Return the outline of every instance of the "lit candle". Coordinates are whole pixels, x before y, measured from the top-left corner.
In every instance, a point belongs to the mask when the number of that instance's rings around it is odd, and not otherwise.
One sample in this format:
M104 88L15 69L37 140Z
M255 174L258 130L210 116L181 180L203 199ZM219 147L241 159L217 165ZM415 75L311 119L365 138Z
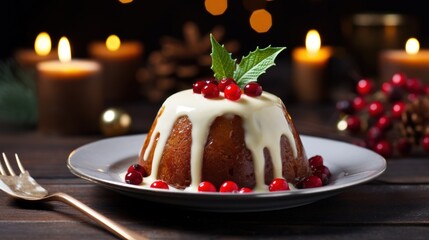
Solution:
M115 35L110 35L105 42L94 42L89 45L89 55L103 66L103 86L105 98L108 101L120 101L134 99L138 96L138 83L136 78L136 74L142 60L143 46L140 42L134 41L121 41L119 37Z
M429 50L424 50L420 49L420 45L418 40L414 38L407 39L405 46L405 50L386 50L380 53L379 62L380 71L379 75L381 81L390 81L392 77L395 73L403 73L412 78L419 78L422 82L429 83Z
M60 61L54 60L42 62L37 65L38 80L39 130L48 134L73 134L96 133L99 128L99 121L103 108L103 101L101 77L101 67L96 61L82 60L72 60L70 45L66 37L62 37L58 45L58 54Z
M55 51L51 51L51 39L48 33L42 32L38 34L35 40L34 49L21 49L16 52L14 57L17 62L23 67L29 69L34 69L39 62L48 60L52 60L57 58L57 54Z
M306 36L305 48L301 47L294 49L292 53L292 77L296 96L300 101L309 102L313 102L323 100L326 96L326 86L325 71L327 63L332 54L332 49L329 47L321 47L321 39L319 33L315 30L310 30Z

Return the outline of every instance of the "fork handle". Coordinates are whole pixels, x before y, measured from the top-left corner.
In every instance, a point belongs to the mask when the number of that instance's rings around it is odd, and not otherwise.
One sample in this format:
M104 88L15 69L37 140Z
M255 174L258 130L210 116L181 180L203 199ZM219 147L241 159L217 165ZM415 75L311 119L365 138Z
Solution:
M52 201L60 201L76 208L109 231L119 237L123 239L132 240L147 240L147 238L140 235L131 230L130 230L123 226L109 219L78 200L65 193L60 192L51 195L47 200Z

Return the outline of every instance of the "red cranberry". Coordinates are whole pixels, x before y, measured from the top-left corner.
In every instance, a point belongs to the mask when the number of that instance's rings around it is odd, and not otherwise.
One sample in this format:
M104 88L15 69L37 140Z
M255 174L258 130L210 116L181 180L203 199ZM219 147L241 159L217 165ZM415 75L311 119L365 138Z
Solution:
M232 78L223 78L218 84L219 89L222 93L224 91L225 87L232 83L236 83L235 82Z
M284 178L276 178L270 183L269 187L269 191L271 192L276 191L281 191L290 190L289 186L287 182Z
M408 78L406 82L406 88L408 92L413 93L420 93L422 90L422 84L420 80L416 78Z
M231 181L228 181L224 182L221 186L219 190L219 192L237 192L239 188L237 184L235 182Z
M249 193L253 191L253 190L249 188L244 187L239 189L238 193Z
M402 88L406 86L407 78L407 76L403 73L395 73L392 77L391 81L393 84L394 85Z
M392 117L394 117L396 119L400 119L402 115L402 114L406 108L406 104L404 102L400 101L401 102L397 102L392 105L392 109L391 111Z
M131 165L128 169L127 172L133 171L133 170L137 171L144 177L148 176L147 175L147 174L144 168L139 164L135 164Z
M210 182L206 181L204 181L200 183L198 187L198 191L201 192L215 192L217 191L215 186Z
M360 79L357 84L356 89L358 93L359 94L363 96L364 95L366 95L372 92L374 87L374 85L372 81L368 79Z
M230 100L235 101L239 99L240 99L242 93L240 87L234 83L232 83L225 87L224 92L225 99L226 98Z
M125 182L129 184L138 185L142 183L143 179L143 177L141 173L137 171L133 170L132 170L128 172L127 173L125 176Z
M390 142L386 140L382 140L378 142L377 142L374 147L374 151L376 152L384 157L389 157L391 156L393 151L392 146Z
M376 123L376 127L377 127L383 131L387 131L391 129L393 125L392 126L392 121L389 116L383 115L378 119Z
M429 95L429 85L424 85L422 88L423 94Z
M412 148L412 144L405 138L400 138L397 142L396 144L396 148L399 153L404 156L406 156L411 152Z
M325 166L320 166L313 170L313 175L314 175L320 178L322 182L322 185L327 185L329 182L329 178L330 180L331 174L329 168Z
M424 135L421 141L422 147L426 152L429 152L429 134L425 134L427 135Z
M352 133L355 133L360 131L361 129L361 122L359 117L355 115L351 115L346 118L347 128L348 131Z
M409 93L407 96L407 100L410 102L414 102L414 101L418 100L419 96L419 94L415 93Z
M312 188L319 187L323 186L322 179L321 181L320 177L313 175L311 175L302 181L302 188Z
M318 167L323 166L323 157L319 155L314 155L316 156L312 156L308 161L309 161L309 165L313 168L317 168Z
M212 77L214 78L210 78L206 80L205 79L206 85L210 83L212 83L216 85L218 85L218 80L217 82L216 78Z
M263 90L259 83L255 82L249 82L249 83L245 85L244 89L244 93L249 96L253 97L257 97L261 95Z
M193 84L193 92L199 94L201 94L201 92L203 88L203 87L207 85L206 81L202 80L198 81Z
M219 89L217 85L213 83L210 83L203 87L202 91L201 89L201 94L206 98L215 98L219 97L220 91L219 93Z
M161 180L157 180L153 182L150 186L152 188L165 189L169 189L169 187L167 183Z
M365 108L366 104L366 102L364 98L360 96L358 96L353 99L353 108L357 111L359 111Z
M336 103L336 107L339 112L349 115L354 113L355 111L352 101L348 100L341 100Z
M371 102L368 107L368 111L369 115L376 118L380 116L384 113L384 108L383 104L379 101L376 100L376 101Z

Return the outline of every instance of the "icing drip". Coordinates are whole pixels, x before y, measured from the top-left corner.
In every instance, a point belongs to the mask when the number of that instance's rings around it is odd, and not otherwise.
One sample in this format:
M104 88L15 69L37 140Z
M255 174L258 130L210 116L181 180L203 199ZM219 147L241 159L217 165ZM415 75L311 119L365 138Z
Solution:
M156 179L160 160L162 155L163 149L170 134L175 121L180 117L186 115L192 123L191 170L192 183L186 190L196 190L201 179L202 159L204 148L212 122L219 116L229 117L235 115L240 116L243 121L243 126L245 133L245 141L247 148L251 151L254 165L256 182L255 190L259 190L267 188L264 182L264 169L265 163L264 152L264 148L268 149L271 155L274 173L274 177L282 177L282 166L280 144L280 140L283 135L287 137L291 145L293 151L294 157L297 157L297 152L295 140L290 127L284 115L282 99L265 91L260 97L250 97L243 94L239 101L232 101L224 98L222 94L219 98L213 99L206 99L200 94L194 94L191 88L177 93L167 98L162 107L162 113L158 116L156 125L148 145L142 158L146 161L148 159L150 151L155 143L155 139L159 132L159 138L154 151L151 174L150 178Z

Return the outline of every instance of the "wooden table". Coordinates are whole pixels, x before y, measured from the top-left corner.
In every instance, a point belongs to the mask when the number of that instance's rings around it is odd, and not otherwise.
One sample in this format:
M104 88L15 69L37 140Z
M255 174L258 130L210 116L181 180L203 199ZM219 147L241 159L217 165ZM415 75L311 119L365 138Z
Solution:
M429 160L427 155L397 159L388 159L387 171L375 180L349 188L334 196L303 206L287 209L267 212L245 213L220 213L192 211L121 195L75 176L67 169L66 162L70 152L82 145L104 138L102 135L82 136L45 136L34 129L20 130L3 128L0 132L0 150L12 157L14 153L18 153L24 165L38 182L42 184L51 192L60 191L70 194L96 210L151 239L330 239L429 239ZM102 229L91 220L76 210L62 203L55 202L39 204L15 200L0 192L0 239L81 239L116 239L113 235ZM334 106L288 106L300 133L330 138L342 138L335 130L336 114ZM134 103L122 107L132 115L134 122L131 134L143 133L147 132L159 106L142 103Z

